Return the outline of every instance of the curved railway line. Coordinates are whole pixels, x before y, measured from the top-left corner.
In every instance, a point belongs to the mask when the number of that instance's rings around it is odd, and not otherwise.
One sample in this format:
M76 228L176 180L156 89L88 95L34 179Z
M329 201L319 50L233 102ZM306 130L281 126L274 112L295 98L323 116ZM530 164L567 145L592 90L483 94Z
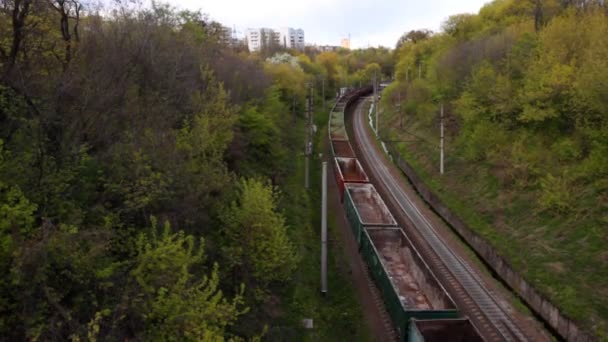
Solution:
M487 341L520 341L537 340L537 333L529 331L529 327L513 319L512 314L502 306L470 264L454 252L421 211L403 188L403 179L394 175L386 165L387 160L369 134L367 114L363 112L364 100L359 99L350 108L346 108L345 113L352 124L355 151L367 174L386 201L401 227L412 237L417 248L455 300L462 312L468 316Z

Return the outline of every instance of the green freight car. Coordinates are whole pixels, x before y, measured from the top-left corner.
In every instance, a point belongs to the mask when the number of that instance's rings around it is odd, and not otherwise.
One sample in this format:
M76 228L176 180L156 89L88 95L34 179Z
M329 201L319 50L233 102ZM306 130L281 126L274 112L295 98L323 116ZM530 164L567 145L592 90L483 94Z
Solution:
M414 247L409 239L400 228L367 228L362 232L361 251L373 277L382 294L386 308L399 334L401 341L407 341L409 328L412 319L419 319L423 320L459 318L459 313L455 304Z
M411 319L408 342L440 342L444 341L463 342L484 342L478 331L467 318L459 319L422 320Z
M377 191L372 184L367 184L345 183L344 203L348 220L358 245L361 246L361 237L365 227L396 227L397 223Z

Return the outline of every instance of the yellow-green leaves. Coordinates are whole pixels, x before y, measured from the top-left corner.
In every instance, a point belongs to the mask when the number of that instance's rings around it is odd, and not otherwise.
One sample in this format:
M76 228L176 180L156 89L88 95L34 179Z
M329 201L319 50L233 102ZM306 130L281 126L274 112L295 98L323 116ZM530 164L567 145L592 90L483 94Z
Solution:
M223 219L225 227L223 231L226 236L226 245L223 249L225 258L229 261L229 265L239 271L241 277L264 288L273 281L284 281L290 278L297 265L298 259L294 248L287 235L287 228L284 217L276 210L278 192L273 187L261 181L254 179L246 179L241 181L241 186L238 200L234 202L226 212Z
M234 323L238 316L247 311L242 305L243 286L238 289L235 298L229 302L218 287L220 282L218 265L214 264L212 270L206 275L200 275L204 256L204 239L195 242L194 237L181 231L174 233L167 222L161 227L157 227L156 219L152 218L152 227L149 234L141 234L137 243L137 255L134 269L130 272L139 288L134 289L132 304L138 318L143 320L146 326L143 339L179 341L209 341L224 340L227 326Z

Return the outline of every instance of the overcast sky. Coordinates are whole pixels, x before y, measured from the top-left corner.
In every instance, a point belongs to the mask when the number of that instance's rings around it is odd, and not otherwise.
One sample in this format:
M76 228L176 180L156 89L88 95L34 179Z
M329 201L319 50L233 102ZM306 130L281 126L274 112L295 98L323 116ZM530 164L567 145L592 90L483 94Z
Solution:
M244 36L246 28L262 27L277 28L286 26L296 28L302 28L305 32L306 44L339 45L341 38L351 35L351 47L356 48L379 45L393 47L402 33L414 29L426 28L438 31L443 21L450 15L462 13L477 13L482 6L491 0L295 0L165 0L182 9L201 10L215 20L229 27L235 26L240 36Z

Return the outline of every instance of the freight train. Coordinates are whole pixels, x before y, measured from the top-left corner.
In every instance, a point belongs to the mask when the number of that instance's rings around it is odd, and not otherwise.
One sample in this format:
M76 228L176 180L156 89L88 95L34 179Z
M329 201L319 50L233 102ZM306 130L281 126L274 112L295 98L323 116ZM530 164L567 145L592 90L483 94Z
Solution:
M477 330L468 319L462 317L455 303L433 273L404 231L400 228L381 196L370 181L354 152L347 133L345 118L346 109L364 95L370 93L370 87L345 92L338 100L330 112L328 125L329 139L332 154L334 173L346 215L359 249L373 279L382 296L385 307L393 323L401 341L483 341Z

